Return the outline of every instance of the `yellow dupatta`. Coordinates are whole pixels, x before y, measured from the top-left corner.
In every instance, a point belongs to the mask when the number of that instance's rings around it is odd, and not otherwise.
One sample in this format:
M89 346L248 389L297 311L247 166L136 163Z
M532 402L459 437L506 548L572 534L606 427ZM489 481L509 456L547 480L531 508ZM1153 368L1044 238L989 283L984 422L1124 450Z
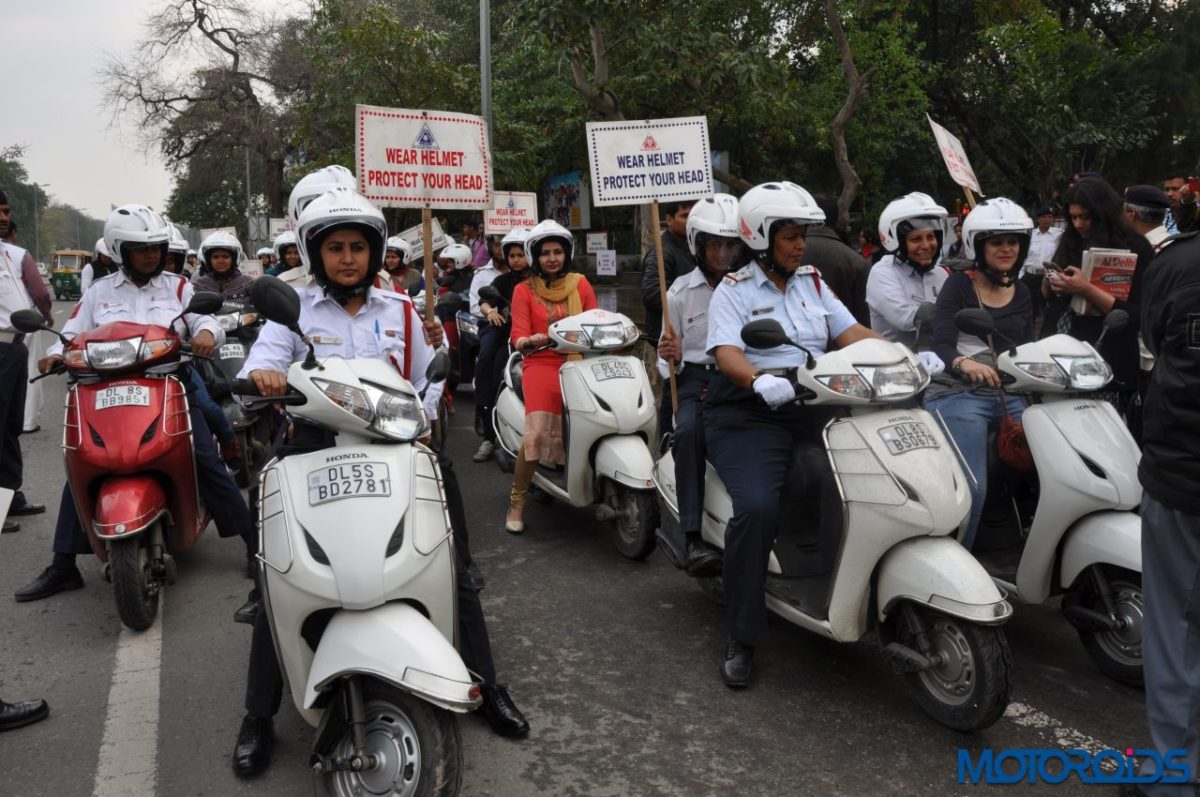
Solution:
M568 316L576 315L582 312L582 301L578 288L579 282L584 278L579 273L570 272L555 280L553 285L548 285L544 278L535 274L530 277L530 285L537 296L545 302L556 304L566 302ZM581 355L576 353L566 355L568 359L581 359Z

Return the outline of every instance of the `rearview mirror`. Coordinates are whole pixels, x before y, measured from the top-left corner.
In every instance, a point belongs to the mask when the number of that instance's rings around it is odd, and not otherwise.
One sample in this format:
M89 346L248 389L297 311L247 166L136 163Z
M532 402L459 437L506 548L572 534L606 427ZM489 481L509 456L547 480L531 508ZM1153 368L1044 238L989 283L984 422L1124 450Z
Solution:
M1110 311L1105 317L1102 324L1104 331L1116 333L1123 329L1128 325L1130 318L1127 311L1118 308Z
M742 341L750 348L759 349L770 349L791 343L779 322L773 319L759 319L748 323L742 327L741 334Z
M21 309L12 313L10 322L15 329L22 333L29 334L34 333L46 328L45 321L40 313L31 309Z
M985 339L996 331L994 319L987 311L981 308L966 308L957 312L955 316L955 323L957 328L964 333Z
M210 315L220 310L224 302L217 293L206 291L197 291L193 296L184 311L185 314L193 314Z
M934 321L936 314L936 304L932 302L922 302L919 306L914 317L914 325L922 329L930 328Z
M280 279L270 276L263 276L256 279L251 290L251 300L256 310L269 320L291 329L297 325L300 315L300 299L295 290Z
M435 355L426 370L426 377L429 383L434 383L444 381L450 373L451 367L451 361L449 355L444 351L439 351Z

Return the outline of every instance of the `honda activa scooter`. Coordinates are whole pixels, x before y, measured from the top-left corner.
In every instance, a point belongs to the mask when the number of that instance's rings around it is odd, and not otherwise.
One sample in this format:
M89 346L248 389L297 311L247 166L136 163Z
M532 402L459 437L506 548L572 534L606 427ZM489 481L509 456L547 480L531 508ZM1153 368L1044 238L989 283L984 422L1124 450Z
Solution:
M632 321L622 314L595 309L550 324L548 348L561 352L582 354L582 359L566 361L558 370L564 408L565 467L558 469L539 467L532 482L549 495L575 507L595 506L598 520L615 522L617 550L631 559L644 559L653 550L659 517L654 485L654 465L650 450L656 435L656 406L646 369L639 358L623 353L639 340L639 331ZM522 354L515 352L509 358L492 415L498 443L508 456L514 458L522 443L525 415L521 378ZM495 307L505 300L489 285L479 294Z
M1141 450L1113 406L1093 395L1112 380L1112 371L1094 346L1061 333L1000 352L995 360L1006 391L1029 399L1022 421L1036 471L1036 509L1032 515L1007 495L1001 468L989 468L988 501L972 551L999 585L1027 604L1039 604L1062 594L1062 611L1078 632L1083 645L1100 670L1116 680L1135 686L1142 685L1142 619L1143 615L1140 506L1142 491L1137 475ZM990 314L969 308L955 316L959 330L986 340L998 334ZM1127 325L1128 315L1118 308L1104 317L1104 335Z
M390 364L374 359L316 359L310 346L308 359L288 369L288 392L281 400L298 426L302 423L336 434L338 446L270 461L260 475L261 587L278 657L296 708L317 729L311 768L338 797L366 794L457 794L461 777L461 742L454 714L473 711L481 702L480 691L455 648L457 621L454 548L436 454L419 442L430 431L419 394ZM274 278L262 277L254 287L255 306L269 319L296 331L301 306L295 292ZM444 379L450 364L443 353L431 365L430 380ZM254 382L239 379L233 390L244 397L258 395Z
M175 579L173 558L191 548L210 520L198 493L186 383L177 375L185 347L171 325L167 327L121 321L105 324L68 340L59 335L64 344L62 364L50 374L68 372L72 381L66 393L63 444L67 477L82 527L97 558L107 563L106 574L112 583L119 617L124 625L136 631L148 629L157 614L160 589ZM183 313L209 314L221 305L217 294L197 292ZM47 329L39 313L21 310L12 317L13 324L21 331Z
M887 663L903 675L919 706L944 725L964 732L988 727L1003 714L1011 693L1011 657L1002 626L1013 610L986 572L954 538L970 511L968 484L950 442L927 411L893 406L910 403L928 385L929 375L905 346L870 338L813 359L793 372L799 402L807 406L845 407L849 414L831 421L823 431L824 445L799 446L785 481L774 548L768 564L766 603L768 610L801 627L840 642L855 642L876 631ZM707 465L701 538L718 551L725 548L725 529L732 515L732 502L714 467ZM742 338L749 347L764 350L787 344L798 349L775 320L762 319L743 327ZM673 454L669 451L656 464L656 484L671 514L679 518ZM843 517L840 529L820 522L823 489L840 499ZM832 467L835 489L811 477L823 459ZM699 579L708 596L723 602L720 578Z

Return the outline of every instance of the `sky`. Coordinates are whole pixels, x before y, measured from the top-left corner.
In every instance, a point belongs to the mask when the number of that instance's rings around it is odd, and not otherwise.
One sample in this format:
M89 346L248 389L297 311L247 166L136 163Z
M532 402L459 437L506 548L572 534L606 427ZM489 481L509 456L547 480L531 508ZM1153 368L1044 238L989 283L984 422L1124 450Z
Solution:
M161 0L3 0L0 18L0 37L5 55L4 72L8 98L0 115L0 148L16 143L25 146L24 164L32 181L44 186L53 201L73 205L98 218L104 218L112 205L136 202L163 209L171 188L171 176L157 150L144 151L133 127L119 130L111 126L112 111L105 107L99 79L107 53L118 55L133 48L141 37L143 21L151 11L161 7ZM250 5L273 12L296 7L296 0L250 0Z

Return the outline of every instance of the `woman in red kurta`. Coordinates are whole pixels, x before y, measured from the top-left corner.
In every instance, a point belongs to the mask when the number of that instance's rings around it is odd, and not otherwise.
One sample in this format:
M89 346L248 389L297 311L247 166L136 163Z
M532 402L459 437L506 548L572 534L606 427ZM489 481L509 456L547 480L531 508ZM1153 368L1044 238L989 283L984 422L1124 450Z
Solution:
M526 416L521 449L518 453L505 528L514 534L524 530L523 513L525 498L538 464L559 465L565 462L562 429L563 402L559 380L559 368L570 357L551 350L532 351L548 343L549 324L598 306L593 288L581 274L571 273L572 239L570 232L555 222L547 220L532 228L524 246L534 275L516 287L513 294L511 341L516 349L525 353L522 376Z

